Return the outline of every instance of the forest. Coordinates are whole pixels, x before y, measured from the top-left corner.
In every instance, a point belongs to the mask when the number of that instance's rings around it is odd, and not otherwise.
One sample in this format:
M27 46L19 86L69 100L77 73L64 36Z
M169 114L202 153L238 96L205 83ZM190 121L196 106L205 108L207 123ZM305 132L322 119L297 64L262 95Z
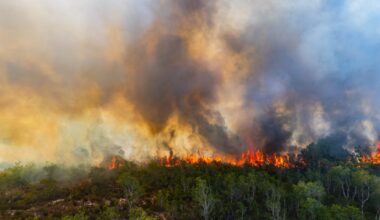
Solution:
M215 161L208 162L200 160L194 163L176 158L171 166L163 165L160 159L154 159L142 165L114 156L110 162L97 167L79 166L70 167L56 164L47 164L43 166L18 163L0 172L0 219L62 219L66 220L105 219L138 219L142 220L165 219L282 219L328 219L341 220L380 219L380 165L371 161L365 161L359 149L352 153L346 151L337 155L331 155L330 146L322 144L311 144L299 154L303 163L295 163L290 167L277 167L270 164L255 166L250 164L236 165Z

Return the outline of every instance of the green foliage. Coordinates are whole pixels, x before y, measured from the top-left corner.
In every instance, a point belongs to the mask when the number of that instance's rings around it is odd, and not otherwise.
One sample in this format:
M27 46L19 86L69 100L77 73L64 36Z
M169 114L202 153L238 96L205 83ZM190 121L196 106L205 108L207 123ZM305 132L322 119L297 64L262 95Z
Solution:
M62 220L86 220L90 219L88 217L84 211L81 211L76 214L72 216L64 216L63 215Z
M197 178L196 179L196 184L194 188L194 198L198 203L201 208L201 214L206 220L209 219L213 208L214 208L215 200L214 196L211 191L210 187L208 186L206 181L199 177Z
M300 201L304 201L305 199L310 198L317 199L315 200L321 201L324 195L325 195L325 191L323 185L319 182L308 182L306 183L302 181L299 181L294 187L294 191L297 197Z
M322 208L323 208L323 204L317 200L313 198L306 198L306 199L301 205L302 210L301 212L304 219L313 219L311 220L317 219L318 215L319 215Z
M115 207L107 207L100 213L99 214L96 219L99 220L116 220L120 219L120 216Z
M24 171L29 168L31 167L29 166L24 166L19 163L16 164L16 165L1 172L0 177L0 188L4 190L5 189L12 187L23 187L27 185L28 185L27 177L22 174L28 173Z
M342 206L335 204L329 208L329 214L331 219L340 220L348 220L346 219L353 220L363 220L365 219L362 215L359 208L351 206L342 207Z
M130 209L131 208L135 205L135 204L140 196L142 195L143 191L143 189L137 178L128 173L124 173L118 177L117 182L122 188L123 188L126 199Z
M141 208L139 206L138 208L134 208L130 209L129 214L128 216L130 220L156 220L157 218L150 216Z
M354 220L373 219L380 219L380 167L375 165L364 166L347 161L339 160L335 161L330 157L324 158L327 149L318 149L316 144L313 148L303 152L311 155L307 159L313 162L311 166L282 169L271 166L253 167L248 165L240 167L216 162L209 164L204 163L190 164L179 161L177 166L165 167L154 161L140 166L127 161L120 169L109 170L105 168L67 168L56 165L48 165L44 167L18 164L0 172L0 219L30 219L34 217L42 219L156 219L155 215L161 219L245 219L317 219L350 219ZM67 213L76 213L79 210L85 210L73 215Z
M164 189L165 190L159 190L157 196L157 198L158 206L165 209L169 209L170 205L170 199L169 201L170 196L169 191Z
M279 188L272 184L268 184L267 188L265 192L266 198L266 203L265 201L266 208L270 211L271 217L272 219L276 219L277 220L282 219L282 205L283 193Z

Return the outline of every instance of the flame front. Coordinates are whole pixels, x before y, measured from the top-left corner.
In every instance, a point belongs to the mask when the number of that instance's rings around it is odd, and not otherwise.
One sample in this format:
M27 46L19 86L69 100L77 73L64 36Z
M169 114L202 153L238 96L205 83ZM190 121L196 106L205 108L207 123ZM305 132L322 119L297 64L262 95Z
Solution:
M247 150L246 152L242 153L240 157L236 158L229 156L213 156L191 155L186 157L180 158L173 157L173 155L170 155L161 159L161 164L167 167L177 166L183 161L190 164L204 163L209 164L215 162L223 163L235 166L239 166L248 165L257 167L266 166L274 166L280 168L291 168L292 166L289 155L287 154L281 155L276 153L267 155L261 150Z

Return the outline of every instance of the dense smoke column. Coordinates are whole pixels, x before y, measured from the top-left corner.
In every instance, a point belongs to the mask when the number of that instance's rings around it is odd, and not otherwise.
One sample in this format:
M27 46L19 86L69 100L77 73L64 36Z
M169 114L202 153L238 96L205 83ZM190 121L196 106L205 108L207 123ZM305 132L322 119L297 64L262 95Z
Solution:
M151 28L147 31L144 39L136 43L133 48L132 73L127 74L127 87L125 95L133 104L137 111L148 123L153 133L161 132L172 115L177 115L182 123L191 125L194 133L202 136L212 146L227 153L236 152L239 142L239 137L229 137L222 117L219 112L209 108L215 101L216 86L220 83L221 79L204 64L191 57L189 45L189 38L192 33L213 28L213 17L214 3L199 1L172 1L168 8L165 3L158 11L165 15L158 15ZM216 123L210 123L212 119Z

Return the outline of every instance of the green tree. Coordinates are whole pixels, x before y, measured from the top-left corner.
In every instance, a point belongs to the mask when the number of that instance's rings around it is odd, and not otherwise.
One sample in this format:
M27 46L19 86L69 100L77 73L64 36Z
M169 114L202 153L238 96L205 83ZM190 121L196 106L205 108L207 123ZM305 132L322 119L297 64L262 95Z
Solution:
M129 220L155 220L158 219L152 216L149 216L145 211L145 210L139 207L134 207L136 208L131 208L129 211L129 216L128 214Z
M215 202L215 198L211 191L211 190L206 181L199 177L197 177L196 180L196 184L194 190L194 199L197 201L201 208L201 215L205 218L203 219L208 220L213 209Z
M298 217L300 213L301 204L303 204L309 198L315 199L320 203L322 199L325 194L325 192L324 188L320 182L308 182L306 183L302 181L300 181L295 185L293 186L294 196L295 194L296 213Z
M318 218L317 217L319 214L319 212L323 207L322 203L317 200L313 198L307 198L301 205L302 211L302 215L304 219L309 219L313 220Z
M329 209L330 218L336 220L364 220L364 218L362 215L360 210L356 207L350 206L344 207L337 204L333 204Z
M115 207L106 207L97 217L96 219L99 220L116 220L120 219L120 216L117 211Z
M128 204L129 208L132 208L136 203L142 194L143 193L143 189L137 178L136 178L128 173L122 173L124 174L120 175L117 181L119 185L123 187L125 196Z
M355 187L355 195L357 194L358 201L360 202L361 211L364 216L364 207L366 203L370 198L375 188L374 182L374 178L368 173L368 171L363 170L359 170L352 173L352 175L353 183Z
M271 183L265 193L266 197L266 206L269 210L271 214L273 220L279 220L283 218L284 216L281 215L282 207L281 203L283 194L275 185L272 184Z
M302 181L300 181L294 186L294 190L298 197L303 200L304 199L309 197L319 200L317 201L321 201L324 195L325 195L325 191L323 185L319 182L308 182L306 183Z
M374 176L373 182L374 186L373 195L371 199L371 203L370 203L373 207L376 212L376 217L374 217L378 220L380 220L380 177L376 176Z
M329 172L329 174L331 177L332 182L336 184L339 187L344 198L349 199L350 197L350 192L352 181L350 168L341 166L342 165L340 165L333 167Z
M62 220L87 220L89 219L85 212L83 211L81 211L76 214L72 216L66 216L62 217Z

